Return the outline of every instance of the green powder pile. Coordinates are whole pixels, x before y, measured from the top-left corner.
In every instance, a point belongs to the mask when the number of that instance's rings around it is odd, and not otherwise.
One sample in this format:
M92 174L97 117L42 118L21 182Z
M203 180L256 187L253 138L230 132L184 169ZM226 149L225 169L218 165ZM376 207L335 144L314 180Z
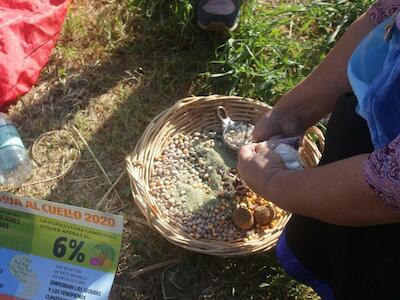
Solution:
M190 210L188 211L193 211L200 207L204 205L208 202L210 198L214 198L217 195L213 193L207 194L206 193L203 189L199 188L195 188L192 186L188 184L181 184L180 186L180 190L184 190L186 193L187 200L185 204L186 209Z
M195 150L199 156L203 158L207 166L213 166L224 169L225 171L231 168L235 168L237 164L237 161L235 157L232 152L228 150L224 147L218 146L217 142L213 148L204 147L204 145L200 143L194 147L194 151Z
M180 174L178 177L177 187L169 192L170 196L177 201L181 201L183 195L185 195L186 201L182 204L188 211L192 212L201 207L206 207L218 203L218 195L223 189L221 176L218 171L221 170L225 172L232 168L236 167L237 162L232 152L220 146L216 143L214 147L205 147L202 143L198 143L193 149L204 162L206 167L211 166L213 169L207 172L209 176L207 185L211 188L211 192L207 193L204 189L187 183L190 177L184 174Z
M207 194L204 190L193 186L187 183L190 176L183 174L178 175L178 179L177 188L169 190L169 194L172 199L177 199L174 201L181 201L182 195L182 191L188 199L185 204L185 208L189 211L193 211L207 202L211 195L212 194Z

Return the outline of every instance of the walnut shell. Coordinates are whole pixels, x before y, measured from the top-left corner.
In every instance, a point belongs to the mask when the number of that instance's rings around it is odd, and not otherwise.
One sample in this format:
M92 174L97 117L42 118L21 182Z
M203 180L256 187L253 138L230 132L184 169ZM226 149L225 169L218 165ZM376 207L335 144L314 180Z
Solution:
M235 225L241 229L246 230L250 229L254 224L254 219L253 215L250 211L245 208L241 207L239 207L234 211L232 216L232 220Z
M275 212L271 206L267 205L262 205L264 206L259 206L255 208L254 213L254 218L256 223L260 225L265 225L271 223L275 216Z

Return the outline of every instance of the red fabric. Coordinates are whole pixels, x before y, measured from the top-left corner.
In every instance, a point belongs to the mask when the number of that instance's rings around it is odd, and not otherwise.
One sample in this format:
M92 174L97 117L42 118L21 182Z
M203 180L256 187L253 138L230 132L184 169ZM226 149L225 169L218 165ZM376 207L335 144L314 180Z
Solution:
M46 64L53 48L62 26L67 11L67 7L69 0L0 0L0 110L21 96L28 92L38 79L40 72Z

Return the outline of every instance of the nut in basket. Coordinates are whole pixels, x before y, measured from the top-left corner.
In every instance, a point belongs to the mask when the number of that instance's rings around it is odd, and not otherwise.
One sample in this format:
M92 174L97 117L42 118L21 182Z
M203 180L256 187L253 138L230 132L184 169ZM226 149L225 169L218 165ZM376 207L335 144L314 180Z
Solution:
M220 130L220 123L216 113L217 106L223 105L234 119L254 124L257 119L270 108L261 102L237 97L211 96L185 98L158 116L148 127L131 156L127 158L128 167L134 199L151 226L172 243L193 251L222 256L242 255L264 251L274 246L290 215L263 198L256 195L243 184L237 176L235 170L236 164L234 152L226 150ZM316 164L320 156L319 150L311 140L306 138L300 150L307 166L312 166ZM250 222L246 226L234 225L234 214L239 210L246 210L250 216Z

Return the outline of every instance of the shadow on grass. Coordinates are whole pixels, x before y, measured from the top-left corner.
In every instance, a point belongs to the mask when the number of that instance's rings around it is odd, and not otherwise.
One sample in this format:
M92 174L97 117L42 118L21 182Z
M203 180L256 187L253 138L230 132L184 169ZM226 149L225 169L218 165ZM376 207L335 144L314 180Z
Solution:
M179 99L197 92L194 83L200 73L204 72L220 40L216 37L211 39L204 33L199 33L196 39L182 42L174 32L168 35L156 29L149 28L152 23L139 26L135 36L110 54L106 60L85 66L83 70L66 78L55 78L55 72L46 76L51 79L43 83L27 97L21 99L17 109L12 112L13 118L23 135L28 147L43 133L73 125L82 133L100 163L107 172L111 180L115 180L125 168L124 158L131 152L145 128L152 118ZM58 201L67 201L76 205L91 207L105 194L109 186L89 152L82 144L82 161L73 171L52 187L46 198ZM129 191L125 189L122 194L130 198ZM102 180L84 180L98 176ZM29 193L29 188L21 191ZM75 180L70 184L69 179ZM82 178L82 182L75 181Z

